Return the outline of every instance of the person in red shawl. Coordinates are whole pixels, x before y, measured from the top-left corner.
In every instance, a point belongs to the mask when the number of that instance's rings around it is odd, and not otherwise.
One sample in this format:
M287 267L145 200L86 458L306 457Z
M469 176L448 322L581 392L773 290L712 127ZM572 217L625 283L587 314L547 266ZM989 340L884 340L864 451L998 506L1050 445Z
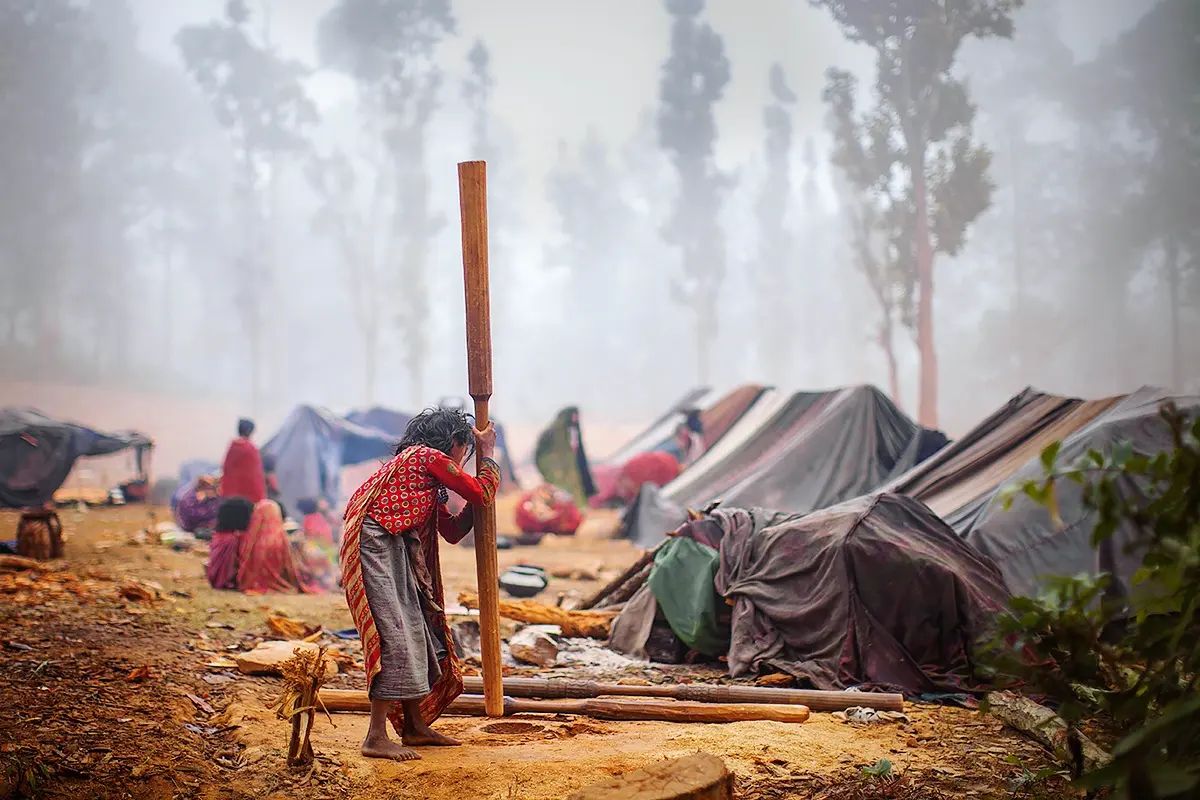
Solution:
M364 756L404 761L421 757L411 747L459 745L458 741L433 731L429 726L463 690L460 666L446 619L438 549L438 536L456 544L471 531L473 516L471 507L492 504L500 482L500 466L494 461L495 431L491 425L484 431L474 429L472 418L457 409L426 410L411 420L394 456L353 494L346 509L340 559L347 602L361 638L371 705L370 727L360 750ZM475 441L479 479L466 474L461 467ZM470 504L457 514L448 512L448 490L454 491ZM389 719L405 746L390 741L386 728Z
M238 436L229 446L223 464L221 480L221 497L244 497L252 503L256 504L267 497L267 488L262 459L258 449L250 439L255 429L254 423L248 419L240 419L238 423Z

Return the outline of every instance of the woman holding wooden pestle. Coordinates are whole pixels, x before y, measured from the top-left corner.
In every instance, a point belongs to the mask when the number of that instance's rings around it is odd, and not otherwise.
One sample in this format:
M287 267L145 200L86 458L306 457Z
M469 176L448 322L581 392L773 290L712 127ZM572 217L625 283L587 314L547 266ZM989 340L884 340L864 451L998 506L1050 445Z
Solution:
M490 504L500 484L500 468L493 459L496 434L490 423L485 430L475 430L472 418L459 410L429 409L412 418L393 458L356 490L347 507L341 553L343 581L347 600L362 642L370 702L370 725L361 749L363 756L404 761L420 758L412 747L459 745L458 741L431 730L430 725L463 690L462 676L446 617L438 551L438 536L456 544L472 530L473 507ZM455 516L446 507L449 488L471 504ZM467 475L461 468L474 443L479 477ZM404 746L390 740L385 726L390 719Z

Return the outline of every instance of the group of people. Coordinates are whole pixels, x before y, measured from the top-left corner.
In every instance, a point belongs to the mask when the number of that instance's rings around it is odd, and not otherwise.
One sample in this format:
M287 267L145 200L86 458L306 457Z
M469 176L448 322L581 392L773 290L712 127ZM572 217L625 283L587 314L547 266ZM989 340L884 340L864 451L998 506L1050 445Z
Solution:
M288 592L320 593L336 588L336 538L327 503L323 501L300 501L298 510L304 515L300 535L291 540L285 525L285 515L272 467L252 441L255 426L251 420L243 419L238 422L238 435L228 448L220 475L201 475L180 489L175 502L175 518L181 528L210 541L210 553L205 572L212 588L242 591L246 593Z

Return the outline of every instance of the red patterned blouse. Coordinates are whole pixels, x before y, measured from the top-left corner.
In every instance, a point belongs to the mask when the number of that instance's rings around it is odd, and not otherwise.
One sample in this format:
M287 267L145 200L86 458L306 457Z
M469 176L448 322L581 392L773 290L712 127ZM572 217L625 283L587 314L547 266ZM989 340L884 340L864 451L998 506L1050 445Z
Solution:
M478 478L468 475L447 455L433 448L419 445L407 449L387 463L359 488L350 502L374 484L379 475L389 470L396 461L401 462L392 479L382 487L376 500L367 510L366 515L392 534L424 530L431 514L437 512L440 518L450 516L437 497L442 487L457 493L473 506L486 505L494 499L500 483L500 468L492 459L481 458ZM445 526L439 523L438 528L444 531Z

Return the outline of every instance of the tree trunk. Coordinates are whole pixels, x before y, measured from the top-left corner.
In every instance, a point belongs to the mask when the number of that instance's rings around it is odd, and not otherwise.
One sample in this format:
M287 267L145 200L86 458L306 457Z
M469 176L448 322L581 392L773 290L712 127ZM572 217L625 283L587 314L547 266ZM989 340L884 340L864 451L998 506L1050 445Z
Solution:
M1169 323L1171 387L1177 391L1182 391L1182 358L1180 332L1180 284L1178 246L1175 238L1170 236L1166 239L1164 255L1169 295Z
M878 342L884 353L888 371L889 391L890 398L897 407L901 406L900 392L897 361L895 356L892 326L890 321L885 321L880 327Z
M920 359L920 373L918 423L927 428L936 428L938 424L937 411L938 370L933 327L933 254L930 238L924 156L923 145L911 168L916 209L916 250L918 277L917 340Z

